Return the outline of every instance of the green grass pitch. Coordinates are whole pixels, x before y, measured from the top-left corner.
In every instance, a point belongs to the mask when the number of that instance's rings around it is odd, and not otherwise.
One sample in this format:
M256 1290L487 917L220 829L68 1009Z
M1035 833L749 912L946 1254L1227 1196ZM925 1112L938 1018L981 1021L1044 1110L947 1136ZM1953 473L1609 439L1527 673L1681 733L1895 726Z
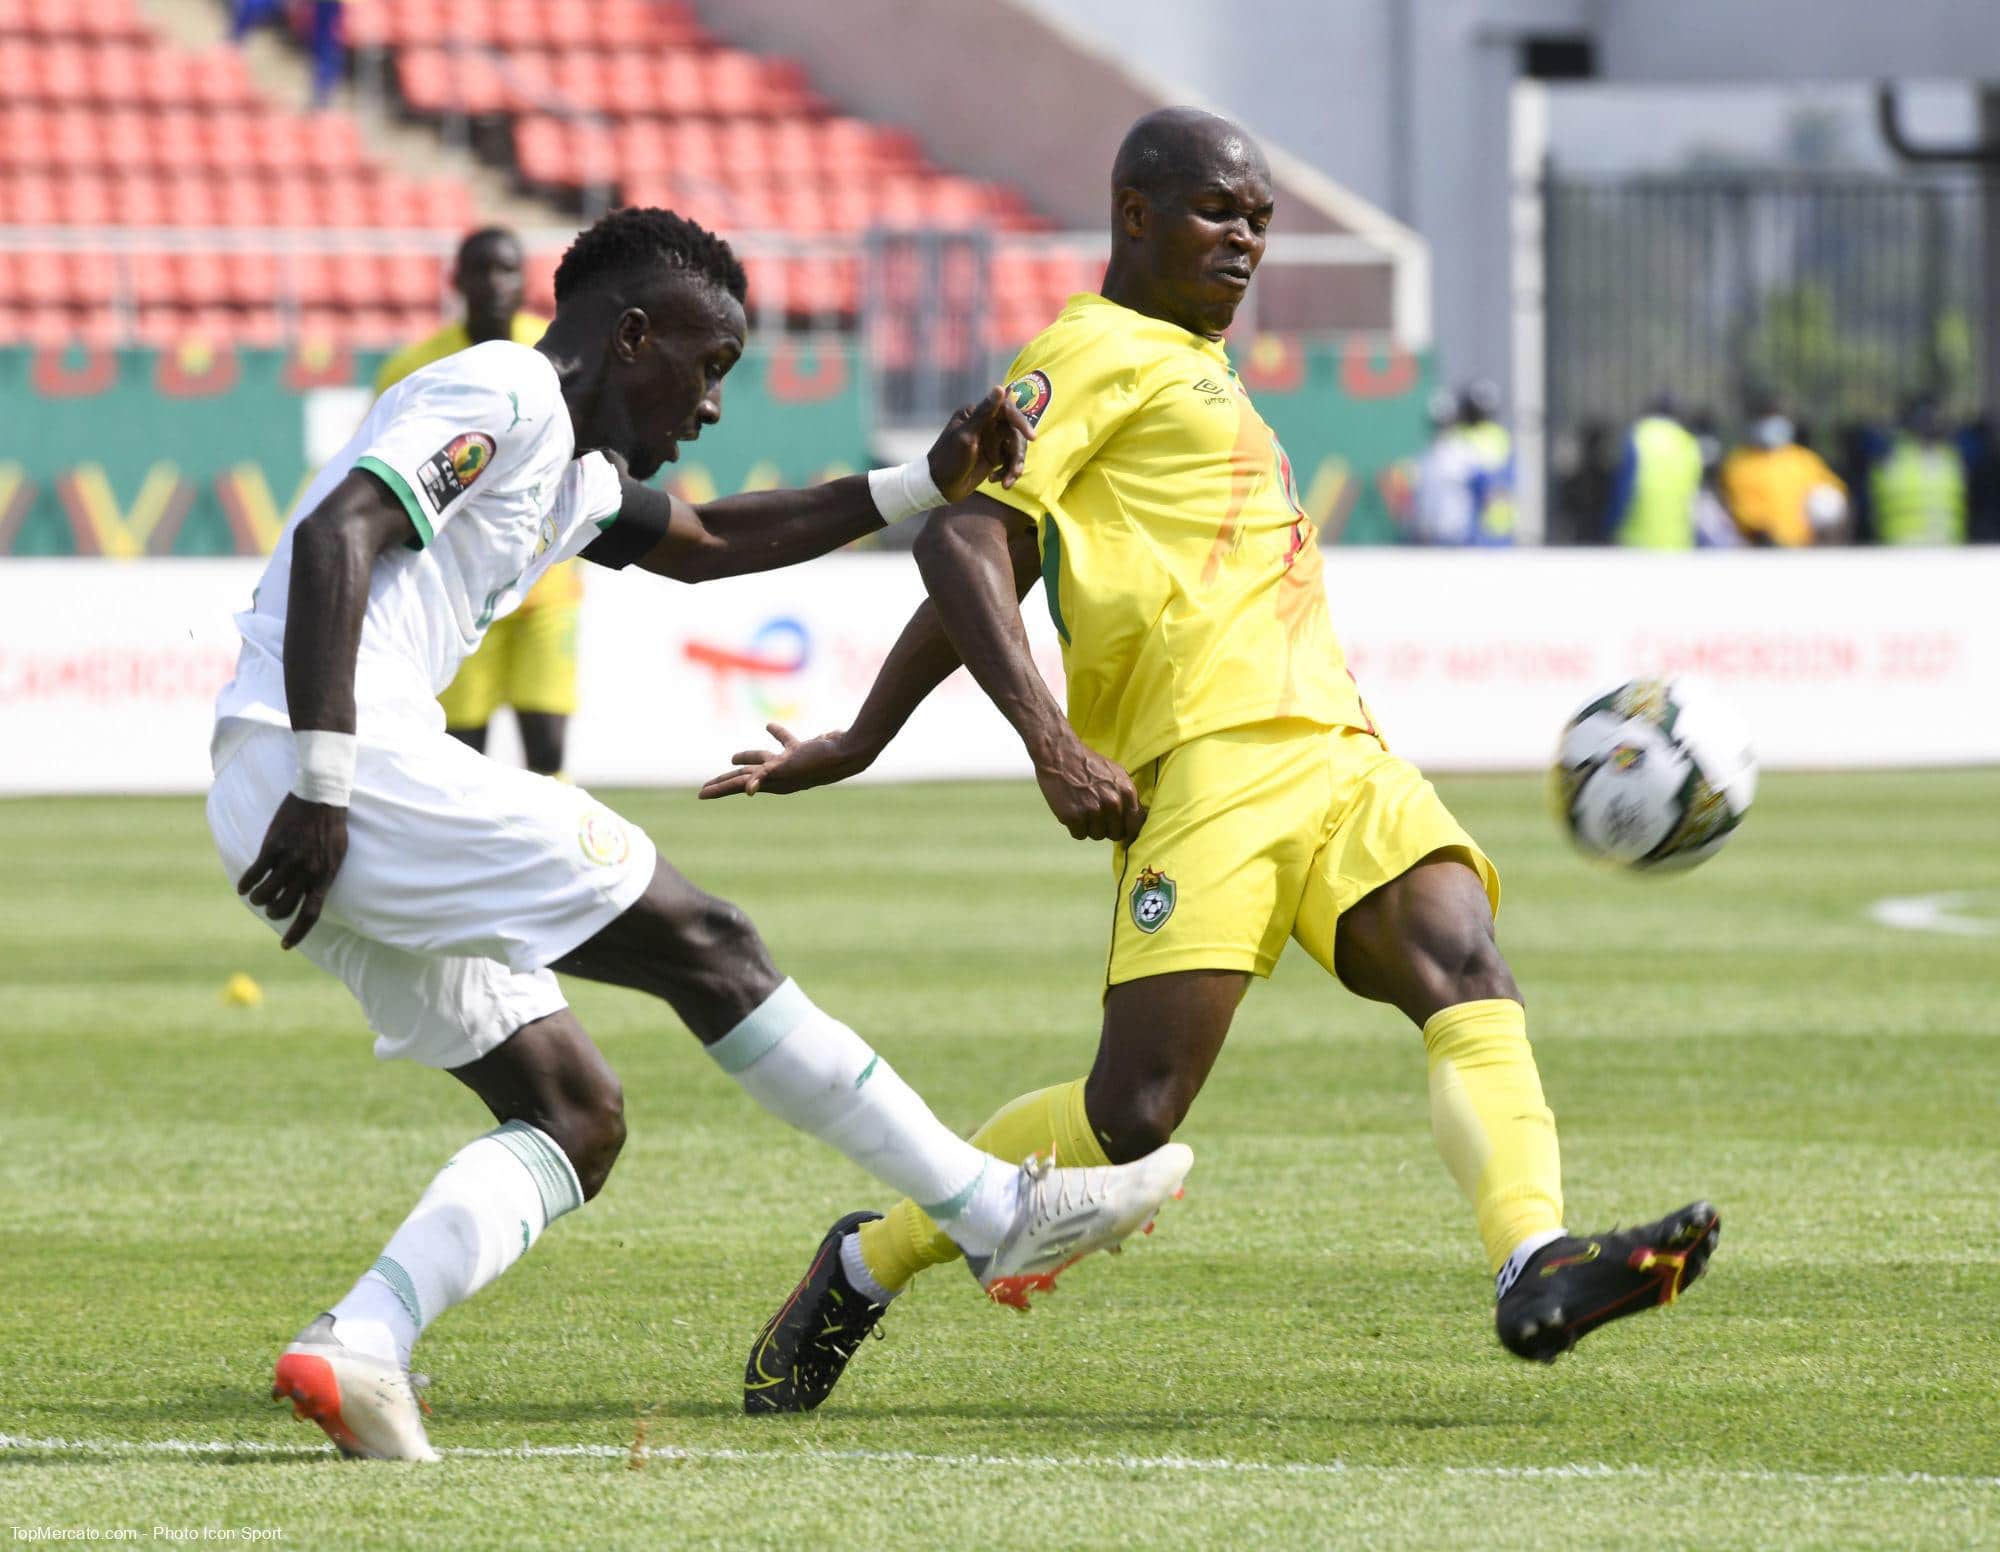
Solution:
M1718 860L1685 878L1636 882L1587 868L1561 845L1534 781L1492 778L1440 783L1507 877L1502 927L1563 1135L1571 1225L1596 1228L1712 1195L1725 1228L1710 1274L1679 1307L1607 1329L1550 1370L1517 1363L1497 1347L1473 1225L1429 1144L1421 1043L1392 1013L1348 999L1296 951L1251 998L1184 1135L1199 1155L1188 1196L1131 1255L1085 1263L1029 1318L983 1304L951 1268L920 1281L823 1411L807 1419L744 1419L738 1392L746 1342L837 1212L884 1199L855 1169L754 1111L660 1006L588 985L571 991L626 1082L632 1139L606 1194L424 1341L440 1467L343 1465L265 1396L276 1348L364 1268L440 1162L487 1123L472 1096L428 1071L375 1063L347 994L260 929L230 896L194 800L0 803L0 981L8 994L0 1137L0 1531L274 1532L283 1546L1320 1546L1975 1547L2000 1538L2000 937L1878 926L1868 909L1881 898L1967 893L1962 912L2000 924L2000 771L1770 778L1746 828ZM1109 900L1105 852L1063 838L1027 786L934 786L701 806L682 793L611 794L694 878L742 902L807 989L875 1041L950 1123L970 1129L1002 1098L1082 1072L1092 1051ZM263 982L261 1009L225 1007L219 991L237 969Z

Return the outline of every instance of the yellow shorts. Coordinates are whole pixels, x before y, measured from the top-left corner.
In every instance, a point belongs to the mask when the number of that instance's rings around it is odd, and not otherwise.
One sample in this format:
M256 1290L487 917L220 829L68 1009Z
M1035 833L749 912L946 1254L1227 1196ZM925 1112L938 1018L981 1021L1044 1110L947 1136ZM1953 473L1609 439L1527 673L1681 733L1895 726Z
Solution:
M1117 892L1107 985L1192 969L1241 970L1268 977L1289 936L1332 973L1336 924L1343 911L1436 851L1458 848L1468 855L1497 913L1500 891L1498 873L1416 768L1367 731L1292 721L1224 731L1178 747L1138 774L1138 794L1150 811L1137 841L1114 851Z
M579 607L554 603L527 608L496 621L478 650L462 664L456 677L439 698L451 729L485 726L499 707L506 704L521 712L573 715L577 704L577 636Z

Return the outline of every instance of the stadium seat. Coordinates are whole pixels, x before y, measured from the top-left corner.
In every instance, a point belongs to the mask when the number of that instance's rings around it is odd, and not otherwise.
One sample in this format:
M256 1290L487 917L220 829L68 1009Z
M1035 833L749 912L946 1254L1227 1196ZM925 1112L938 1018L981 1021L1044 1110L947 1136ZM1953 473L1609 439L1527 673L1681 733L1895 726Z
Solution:
M228 300L240 306L274 307L281 295L281 271L278 256L268 252L227 253L222 260L225 272L224 293Z
M69 174L57 181L57 194L60 217L65 223L76 226L108 226L114 224L118 218L109 181L94 172Z

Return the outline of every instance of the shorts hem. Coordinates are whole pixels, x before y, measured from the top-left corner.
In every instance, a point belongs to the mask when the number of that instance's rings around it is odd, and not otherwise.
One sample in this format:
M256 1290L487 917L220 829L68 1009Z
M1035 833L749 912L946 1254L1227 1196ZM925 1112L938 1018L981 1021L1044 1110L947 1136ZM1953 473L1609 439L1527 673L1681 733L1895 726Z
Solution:
M1267 979L1275 968L1276 957L1234 948L1198 949L1182 949L1158 956L1166 962L1156 967L1141 959L1137 961L1114 961L1107 974L1106 988L1138 980L1187 971L1232 971L1252 974Z

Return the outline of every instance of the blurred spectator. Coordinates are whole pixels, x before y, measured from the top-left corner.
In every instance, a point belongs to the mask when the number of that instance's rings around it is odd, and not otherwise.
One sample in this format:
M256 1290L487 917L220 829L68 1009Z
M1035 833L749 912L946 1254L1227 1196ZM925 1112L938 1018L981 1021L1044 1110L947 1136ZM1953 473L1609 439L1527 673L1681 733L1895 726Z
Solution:
M1922 395L1910 404L1885 456L1873 468L1870 479L1876 537L1881 544L1931 545L1964 543L1967 532L1967 480L1964 458L1946 432L1936 400Z
M1958 445L1967 470L1968 488L1968 541L1975 543L2000 543L2000 442L1996 440L1994 421L1988 415L1968 422L1958 432Z
M1511 543L1514 524L1512 452L1511 436L1497 420L1498 390L1490 382L1469 383L1455 398L1441 390L1431 398L1433 440L1419 461L1410 535L1416 543L1440 546L1496 546Z
M1551 534L1551 542L1595 544L1604 540L1603 518L1610 505L1616 476L1617 456L1614 429L1606 420L1585 420L1578 428L1573 458L1557 479L1556 506L1561 518L1561 537Z
M1730 452L1721 469L1720 491L1740 533L1752 544L1795 547L1827 542L1836 537L1848 509L1847 487L1815 452L1800 444L1794 424L1772 400L1757 404L1747 441Z
M1695 435L1679 420L1672 400L1663 394L1630 429L1607 516L1607 530L1621 546L1658 550L1687 550L1695 543L1695 505L1702 481L1702 457Z
M1694 500L1693 516L1695 542L1698 547L1735 547L1745 542L1720 491L1720 471L1723 460L1723 445L1712 410L1698 409L1688 419L1688 429L1694 434L1701 464L1701 478Z
M314 62L314 105L322 108L329 103L344 68L343 0L309 0L312 50ZM240 42L250 29L286 9L285 0L233 0L232 41Z

